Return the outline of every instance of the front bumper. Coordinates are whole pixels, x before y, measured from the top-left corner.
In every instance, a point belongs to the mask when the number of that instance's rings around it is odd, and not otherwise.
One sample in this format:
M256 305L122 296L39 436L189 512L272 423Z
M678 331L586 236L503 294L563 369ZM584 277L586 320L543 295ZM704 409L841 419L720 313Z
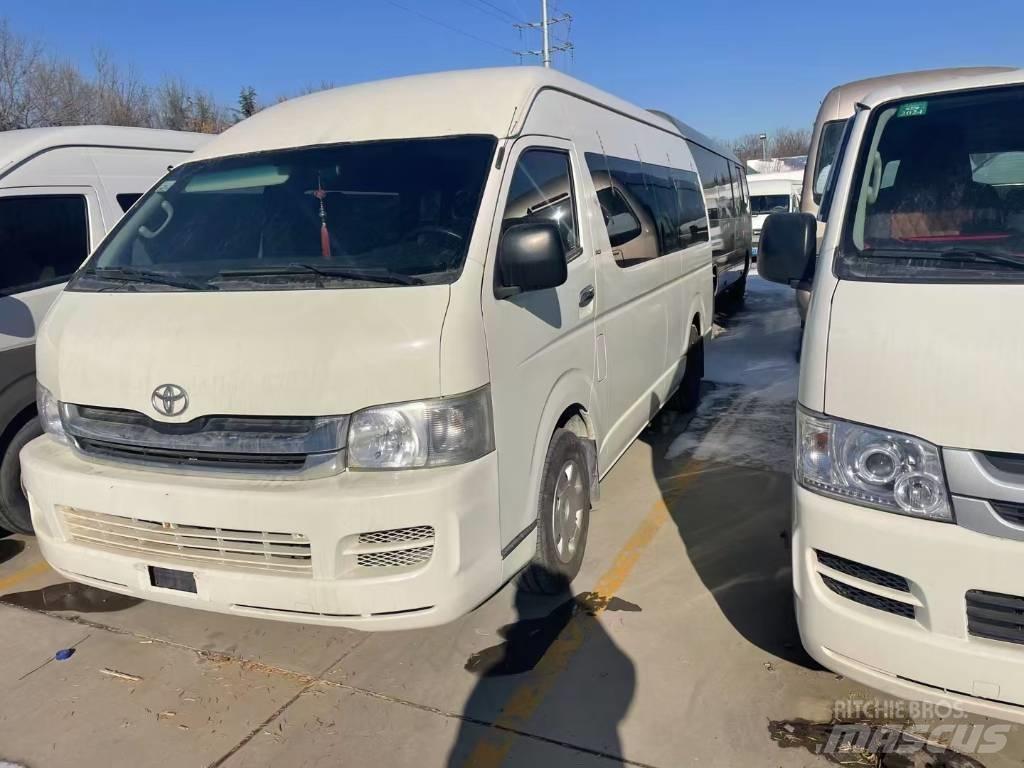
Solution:
M57 571L72 579L136 597L188 607L290 621L369 629L402 629L443 624L473 609L499 587L502 579L497 498L497 461L495 453L462 466L392 472L349 472L328 478L304 481L276 481L183 475L89 462L46 436L31 442L21 453L23 480L42 554ZM195 533L215 529L238 539L245 531L250 539L287 536L308 543L307 571L281 573L250 564L218 561L219 552L185 547L179 557L167 541L180 527ZM432 552L427 560L404 566L363 567L354 553L367 533L432 528ZM146 528L132 542L136 552L82 538L70 523L69 509L107 522L89 524L105 529L111 519ZM195 575L195 594L152 586L150 567L189 571Z
M973 589L1009 595L1024 595L1024 543L982 534L957 526L895 515L824 497L794 485L793 563L797 618L803 644L812 657L824 666L893 695L946 704L1008 720L1024 722L1024 645L972 636L968 631L966 594ZM906 578L910 592L892 589L825 566L817 552L822 552ZM855 600L828 587L826 579L860 591L871 596ZM877 607L890 601L913 607L913 617L897 615Z

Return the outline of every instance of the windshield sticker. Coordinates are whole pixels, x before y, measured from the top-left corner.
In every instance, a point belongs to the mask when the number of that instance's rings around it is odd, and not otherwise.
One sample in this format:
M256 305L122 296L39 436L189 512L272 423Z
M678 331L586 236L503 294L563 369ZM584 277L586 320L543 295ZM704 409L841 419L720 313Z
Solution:
M896 117L904 117L921 116L926 115L928 103L927 101L920 101L916 102L903 103L898 109Z
M167 180L162 183L157 187L156 191L159 193L163 193L171 189L175 185L175 180Z

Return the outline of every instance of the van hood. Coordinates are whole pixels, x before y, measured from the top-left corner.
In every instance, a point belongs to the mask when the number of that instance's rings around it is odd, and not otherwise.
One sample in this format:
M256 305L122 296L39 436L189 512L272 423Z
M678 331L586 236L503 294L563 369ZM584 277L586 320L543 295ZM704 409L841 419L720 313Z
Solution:
M63 402L133 410L164 421L183 422L205 415L321 416L347 414L370 405L439 396L439 355L441 331L449 298L449 285L326 290L217 292L62 293L37 336L38 380ZM163 417L150 404L155 387L169 383L185 388L189 403L186 412L177 417Z
M1016 453L1024 453L1024 306L1019 285L980 285L898 284L840 281L832 298L825 385L825 409L828 415L912 434L944 447Z

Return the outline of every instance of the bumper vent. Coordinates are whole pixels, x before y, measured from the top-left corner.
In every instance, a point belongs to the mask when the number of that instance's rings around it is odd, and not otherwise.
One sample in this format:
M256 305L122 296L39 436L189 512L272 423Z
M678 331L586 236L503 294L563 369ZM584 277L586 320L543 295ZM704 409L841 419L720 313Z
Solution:
M914 606L860 589L836 580L821 574L822 580L831 591L849 600L871 608L895 615L911 619L915 618L916 612Z
M430 526L419 526L413 527L363 533L359 535L359 543L369 545L402 543L423 541L434 537L434 529Z
M306 576L313 574L310 541L302 534L239 530L200 526L191 526L124 517L61 506L60 510L66 530L77 543L98 549L128 552L162 562L174 561L189 565L223 566L256 571L269 571Z
M401 528L364 532L350 538L343 552L349 568L366 569L407 569L423 565L432 558L434 550L435 529L431 526L424 525Z
M1024 505L1001 502L990 502L995 512L1005 521L1015 525L1024 526Z
M893 573L844 558L822 551L816 550L818 562L827 567L844 574L876 585L903 592L910 593L910 586L906 578Z
M970 635L1024 645L1024 598L972 589L966 595L968 630Z
M417 547L417 548L358 554L357 563L360 567L369 568L386 568L411 567L427 562L432 556L434 546Z

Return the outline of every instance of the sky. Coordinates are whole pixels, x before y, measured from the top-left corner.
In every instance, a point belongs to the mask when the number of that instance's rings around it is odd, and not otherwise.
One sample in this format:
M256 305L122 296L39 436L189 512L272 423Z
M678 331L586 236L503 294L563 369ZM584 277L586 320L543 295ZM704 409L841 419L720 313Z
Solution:
M782 127L810 127L823 94L834 85L863 77L924 68L977 65L1021 65L1024 4L1021 0L862 0L855 2L769 0L552 0L552 15L571 12L575 59L557 55L556 67L637 104L669 111L707 134L727 139ZM265 102L327 80L339 85L415 73L477 67L519 65L513 51L540 47L539 33L517 31L512 24L540 18L540 0L178 0L160 3L132 0L2 0L0 11L16 32L41 42L48 51L89 67L95 49L106 49L120 65L131 66L147 83L177 76L233 105L242 87L251 85ZM554 29L561 38L568 31L563 23Z

